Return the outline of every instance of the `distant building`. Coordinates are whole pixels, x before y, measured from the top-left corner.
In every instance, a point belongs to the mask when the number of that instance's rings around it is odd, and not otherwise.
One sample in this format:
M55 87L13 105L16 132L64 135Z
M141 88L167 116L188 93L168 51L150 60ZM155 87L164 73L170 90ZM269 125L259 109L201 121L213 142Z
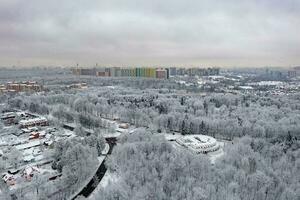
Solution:
M192 68L177 68L176 73L176 75L183 76L181 75L196 76L204 76L219 75L219 68L206 68L194 67ZM174 70L173 68L172 70Z
M178 76L182 76L186 73L185 72L184 68L177 68L176 73Z
M0 93L1 91L5 91L24 92L39 92L43 90L43 86L39 84L35 81L24 81L22 82L8 82L6 85L6 87L3 85L0 86Z
M176 67L171 67L170 70L170 76L176 76L177 75L177 71Z
M300 71L300 66L297 66L293 68L295 69L293 70Z
M276 70L268 70L266 75L267 75L268 78L279 79L283 79L284 77L284 75L282 71Z
M200 76L219 75L219 68L210 68L206 69L202 68L179 68L173 67L169 68L139 67L136 68L132 67L103 67L101 68L76 68L72 69L72 73L75 75L86 75L104 77L136 77L155 78L159 78L159 79L163 78L167 79L171 76L176 76L176 75L180 76L184 75L193 76Z
M96 72L96 69L94 68L88 68L84 69L81 69L81 75L84 75L95 76Z
M168 78L167 70L165 69L157 69L156 72L156 78L163 79L164 79Z
M77 69L72 69L72 73L75 75L93 75L103 77L140 77L153 78L157 78L156 75L156 73L157 69L152 67L136 68L127 68L114 67L110 68L105 68L85 69L81 69L75 68ZM167 71L167 79L169 76L168 69L164 69Z
M220 69L218 68L208 68L209 74L210 75L219 75L220 73Z
M77 68L72 68L71 70L73 75L81 75L81 69Z
M293 70L296 71L296 76L300 76L300 66L296 66L298 67L294 67Z
M96 68L73 68L72 71L73 74L76 75L82 75L95 76L96 74Z
M88 83L76 83L66 86L66 88L73 89L86 89L88 87L87 84Z
M111 75L111 70L112 72L111 68L98 68L100 69L95 69L96 76L106 77L110 77Z
M297 71L295 70L289 70L288 72L288 76L289 78L293 78L297 76Z

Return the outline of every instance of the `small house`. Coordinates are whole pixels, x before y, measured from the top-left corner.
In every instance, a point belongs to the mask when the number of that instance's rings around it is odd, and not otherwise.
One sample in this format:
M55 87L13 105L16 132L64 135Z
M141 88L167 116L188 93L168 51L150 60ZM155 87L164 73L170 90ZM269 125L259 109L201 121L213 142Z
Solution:
M40 138L39 137L39 132L31 132L29 138L29 140L36 139Z
M119 125L119 128L126 129L130 128L128 127L130 126L126 123L123 123Z
M16 180L14 176L15 175L7 174L9 173L4 173L2 176L2 178L7 185L11 186L16 184Z
M31 181L33 176L36 174L40 173L40 170L36 167L31 166L27 166L23 171L22 176L24 178L28 181Z

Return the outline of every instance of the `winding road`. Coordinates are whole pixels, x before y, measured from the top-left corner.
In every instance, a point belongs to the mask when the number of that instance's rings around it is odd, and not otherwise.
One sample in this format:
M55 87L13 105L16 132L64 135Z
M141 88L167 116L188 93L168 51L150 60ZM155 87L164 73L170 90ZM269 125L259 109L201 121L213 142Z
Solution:
M78 196L82 195L85 197L87 197L94 191L98 184L96 182L96 184L94 183L95 181L96 180L100 182L104 176L107 170L106 166L105 165L105 161L107 158L107 156L106 157L97 170L96 173L88 184L73 198L71 199L73 200L77 198ZM110 148L107 155L109 155L110 155L112 151L114 146L115 146L117 140L115 137L111 137L109 138L105 138L107 142L108 143Z

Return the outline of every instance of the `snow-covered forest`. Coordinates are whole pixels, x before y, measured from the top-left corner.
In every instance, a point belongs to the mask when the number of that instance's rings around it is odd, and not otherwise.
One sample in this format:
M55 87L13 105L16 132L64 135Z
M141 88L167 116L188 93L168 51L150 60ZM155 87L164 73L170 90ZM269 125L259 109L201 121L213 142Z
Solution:
M46 116L51 125L60 129L66 124L74 125L75 138L56 142L50 155L54 160L52 165L61 175L57 180L43 184L38 183L46 180L36 180L33 185L39 199L64 199L78 189L87 176L94 171L97 164L97 156L100 156L105 144L104 135L115 132L118 127L107 120L115 120L136 127L134 131L120 135L117 144L106 162L108 171L117 175L119 179L96 192L94 199L126 199L130 200L155 199L227 200L295 200L300 198L300 94L278 95L210 92L204 88L197 88L193 85L183 85L172 79L166 80L119 78L76 77L64 72L53 75L42 76L45 92L33 93L0 94L1 111L11 108ZM194 154L185 149L175 148L165 139L164 134L178 134L183 135L198 134L207 135L226 142L223 155L212 164L205 155ZM70 89L66 86L78 82L88 83L88 88L82 90ZM4 130L4 125L0 124L0 129ZM2 156L1 163L6 162ZM18 196L23 192L18 191ZM85 198L81 195L78 199Z

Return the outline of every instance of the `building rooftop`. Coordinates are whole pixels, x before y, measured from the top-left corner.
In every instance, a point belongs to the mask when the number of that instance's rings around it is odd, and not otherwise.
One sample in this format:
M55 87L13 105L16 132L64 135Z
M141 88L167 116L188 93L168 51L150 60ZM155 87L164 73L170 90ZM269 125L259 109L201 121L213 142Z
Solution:
M20 120L19 124L20 122L20 125L25 125L31 123L35 123L41 121L46 121L48 120L44 117L39 117L37 118L30 119L24 120Z
M205 135L184 135L186 136L182 136L176 139L176 142L181 145L196 153L205 153L215 151L219 149L219 146L215 138Z

